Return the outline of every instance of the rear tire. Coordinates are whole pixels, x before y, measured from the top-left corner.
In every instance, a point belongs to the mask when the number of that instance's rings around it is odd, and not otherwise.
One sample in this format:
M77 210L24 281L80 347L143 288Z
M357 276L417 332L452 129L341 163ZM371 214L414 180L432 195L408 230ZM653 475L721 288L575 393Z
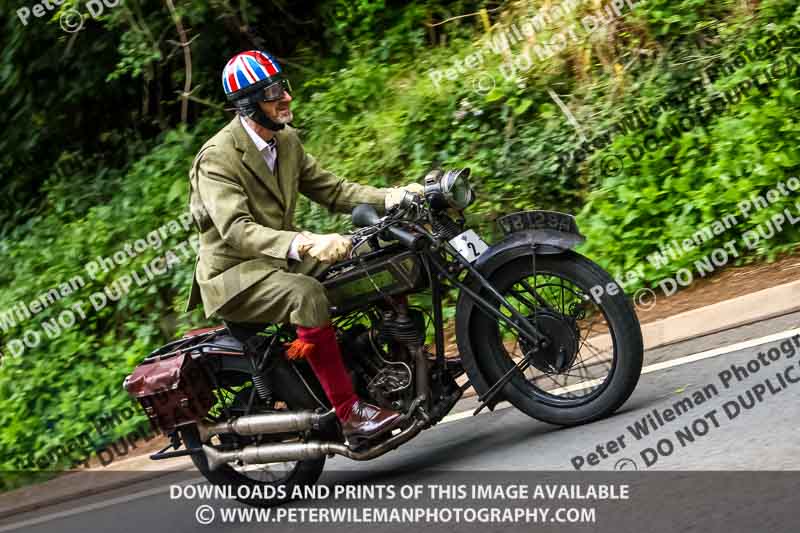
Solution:
M643 346L640 326L633 307L620 288L616 295L602 294L599 303L589 300L601 310L595 316L608 326L612 353L608 375L584 398L562 399L532 384L523 372L515 371L514 376L503 388L501 395L517 408L535 419L558 425L569 426L587 423L611 415L629 398L638 383L643 359ZM469 352L476 357L490 387L514 365L496 318L490 316L476 308L472 310L469 325ZM592 287L605 287L614 282L613 278L594 262L572 251L568 251L558 254L536 256L536 275L543 274L564 280L576 288L574 301L587 301L580 294L589 295ZM494 270L488 280L503 295L533 274L532 255L528 249ZM586 339L581 340L580 321L575 321L569 328L558 324L558 320L550 317L551 329L561 333L566 345L576 341L579 351L586 343ZM541 330L544 325L540 308L536 320ZM569 376L573 367L564 369L564 375ZM548 372L541 372L540 381L548 376ZM553 392L570 388L553 388ZM571 331L577 331L577 341ZM549 375L559 377L555 371ZM544 366L540 361L537 368ZM573 386L580 390L580 384Z
M254 490L260 490L262 494L268 494L275 489L267 489L268 484L276 488L283 485L283 497L267 498L235 498L242 503L258 507L272 507L290 500L295 487L312 486L317 482L324 468L326 458L297 461L293 469L287 472L285 477L271 481L256 480L238 471L228 464L219 467L213 471L209 469L207 459L204 454L191 455L193 463L200 472L210 483L220 486L230 486L232 494L237 495L238 486L249 486L248 493L252 494ZM292 411L316 409L321 406L301 383L297 383L297 387L292 387L286 398L280 400L285 403L287 410ZM196 426L192 425L181 429L181 436L186 447L193 448L202 446ZM309 440L331 440L329 435L311 433Z

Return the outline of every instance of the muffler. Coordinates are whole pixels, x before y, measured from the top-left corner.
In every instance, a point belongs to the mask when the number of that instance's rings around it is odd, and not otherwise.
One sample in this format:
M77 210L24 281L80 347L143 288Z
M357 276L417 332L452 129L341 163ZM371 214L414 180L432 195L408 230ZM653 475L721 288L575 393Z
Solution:
M315 459L334 454L341 455L354 460L370 460L394 449L414 437L430 423L424 420L418 420L400 433L379 444L361 451L355 451L340 443L330 442L293 442L246 446L240 450L228 451L220 451L208 445L203 445L203 450L207 459L209 469L213 471L226 464L238 462L244 464L261 464L308 460Z
M207 445L203 446L209 467L212 471L228 463L237 462L245 464L261 464L307 460L320 458L330 453L338 453L333 448L339 446L346 449L344 445L331 443L315 442L302 443L298 442L269 444L254 446L247 446L239 450L223 452Z
M212 436L229 433L251 436L255 435L285 433L296 433L311 430L317 430L335 417L335 412L332 410L322 413L311 411L280 412L251 415L245 416L228 421L214 424L197 423L197 428L201 442L208 442Z

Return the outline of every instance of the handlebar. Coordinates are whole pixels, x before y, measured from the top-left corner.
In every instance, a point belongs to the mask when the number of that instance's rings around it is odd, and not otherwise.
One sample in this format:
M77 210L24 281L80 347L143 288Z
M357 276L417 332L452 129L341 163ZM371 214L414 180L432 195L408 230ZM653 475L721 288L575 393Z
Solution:
M424 247L426 239L424 235L416 234L395 226L388 226L383 231L387 236L391 237L405 247L412 250L417 251ZM375 209L371 205L365 204L360 204L353 209L352 214L352 221L355 226L360 227L374 226L380 224L380 218Z

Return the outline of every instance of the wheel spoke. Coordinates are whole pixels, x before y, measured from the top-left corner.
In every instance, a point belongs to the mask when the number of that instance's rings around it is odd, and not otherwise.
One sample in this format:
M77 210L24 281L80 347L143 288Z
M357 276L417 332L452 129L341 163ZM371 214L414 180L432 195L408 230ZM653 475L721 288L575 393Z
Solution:
M522 302L530 309L535 312L537 308L536 304L530 301L525 297L521 291L511 289L510 293L514 295L515 298Z
M541 306L546 308L552 310L551 306L549 304L539 293L537 289L532 286L523 278L519 283L528 291ZM536 278L534 278L534 284L536 284Z
M588 359L590 360L594 358L600 358L602 361L602 356L600 352L597 350L600 350L587 341L588 342L584 342L583 346L587 348L589 352L593 354L591 358Z
M564 401L581 401L604 384L612 368L615 346L610 328L600 307L569 279L552 273L537 273L534 258L533 275L520 277L503 294L521 314L525 315L544 333L557 343L552 349L566 348L569 367L562 372L555 372L551 366L558 360L554 352L544 348L542 353L529 359L525 358L526 342L522 342L514 329L505 324L498 324L499 336L511 364L508 368L521 370L521 377L539 394ZM607 348L604 339L600 344L605 347L600 349L594 341L607 335L611 338L611 344Z

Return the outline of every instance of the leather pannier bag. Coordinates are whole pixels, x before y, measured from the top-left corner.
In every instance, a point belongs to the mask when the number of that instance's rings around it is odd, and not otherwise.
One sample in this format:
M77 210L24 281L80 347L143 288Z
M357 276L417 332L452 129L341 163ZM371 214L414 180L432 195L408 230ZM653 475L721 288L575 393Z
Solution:
M198 345L203 344L213 333L206 331L173 342L155 351L125 379L123 386L128 393L138 401L149 418L153 427L164 433L172 432L177 427L202 420L208 413L216 401L210 379L192 355L199 352Z

